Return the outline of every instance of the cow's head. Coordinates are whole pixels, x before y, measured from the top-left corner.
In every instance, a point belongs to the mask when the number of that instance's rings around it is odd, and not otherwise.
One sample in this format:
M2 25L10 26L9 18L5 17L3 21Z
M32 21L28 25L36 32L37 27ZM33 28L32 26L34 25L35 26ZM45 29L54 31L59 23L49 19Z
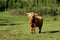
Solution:
M29 19L31 19L31 20L38 14L36 14L33 12L29 13L25 13L28 15Z

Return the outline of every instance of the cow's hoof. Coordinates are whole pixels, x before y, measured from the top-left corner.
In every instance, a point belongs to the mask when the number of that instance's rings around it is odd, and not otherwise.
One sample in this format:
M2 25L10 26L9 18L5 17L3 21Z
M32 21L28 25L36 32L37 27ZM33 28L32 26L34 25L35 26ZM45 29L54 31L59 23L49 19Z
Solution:
M34 33L32 32L31 32L32 34Z
M41 33L40 30L39 33Z

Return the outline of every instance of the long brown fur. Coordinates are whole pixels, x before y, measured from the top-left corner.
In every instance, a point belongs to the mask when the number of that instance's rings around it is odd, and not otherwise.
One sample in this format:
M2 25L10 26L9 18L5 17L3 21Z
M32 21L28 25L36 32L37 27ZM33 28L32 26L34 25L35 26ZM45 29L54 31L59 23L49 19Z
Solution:
M29 13L27 13L29 18L29 22L31 29L31 33L35 33L35 28L38 27L39 29L39 33L41 33L41 31L43 23L43 18L40 16L35 16L37 15L33 12Z

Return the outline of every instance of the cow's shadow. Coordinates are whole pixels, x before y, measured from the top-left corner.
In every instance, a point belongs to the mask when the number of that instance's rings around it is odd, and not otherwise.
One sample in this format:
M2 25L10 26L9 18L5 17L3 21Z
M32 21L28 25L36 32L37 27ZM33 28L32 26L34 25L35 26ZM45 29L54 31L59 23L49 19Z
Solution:
M48 31L42 32L43 34L46 33L56 33L60 32L60 30L56 30L52 31Z

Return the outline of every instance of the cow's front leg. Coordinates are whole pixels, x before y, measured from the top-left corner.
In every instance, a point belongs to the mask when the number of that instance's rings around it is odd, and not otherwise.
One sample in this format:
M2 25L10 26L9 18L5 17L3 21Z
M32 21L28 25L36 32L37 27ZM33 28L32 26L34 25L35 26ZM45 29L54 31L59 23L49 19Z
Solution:
M35 33L35 27L33 29L35 35L36 31Z
M31 28L31 33L33 34L37 33L35 31L35 28Z
M33 28L31 28L31 32L33 35Z
M34 23L34 35L36 33L35 30L36 29L36 25Z
M35 33L35 29L34 24L31 24L31 33Z

